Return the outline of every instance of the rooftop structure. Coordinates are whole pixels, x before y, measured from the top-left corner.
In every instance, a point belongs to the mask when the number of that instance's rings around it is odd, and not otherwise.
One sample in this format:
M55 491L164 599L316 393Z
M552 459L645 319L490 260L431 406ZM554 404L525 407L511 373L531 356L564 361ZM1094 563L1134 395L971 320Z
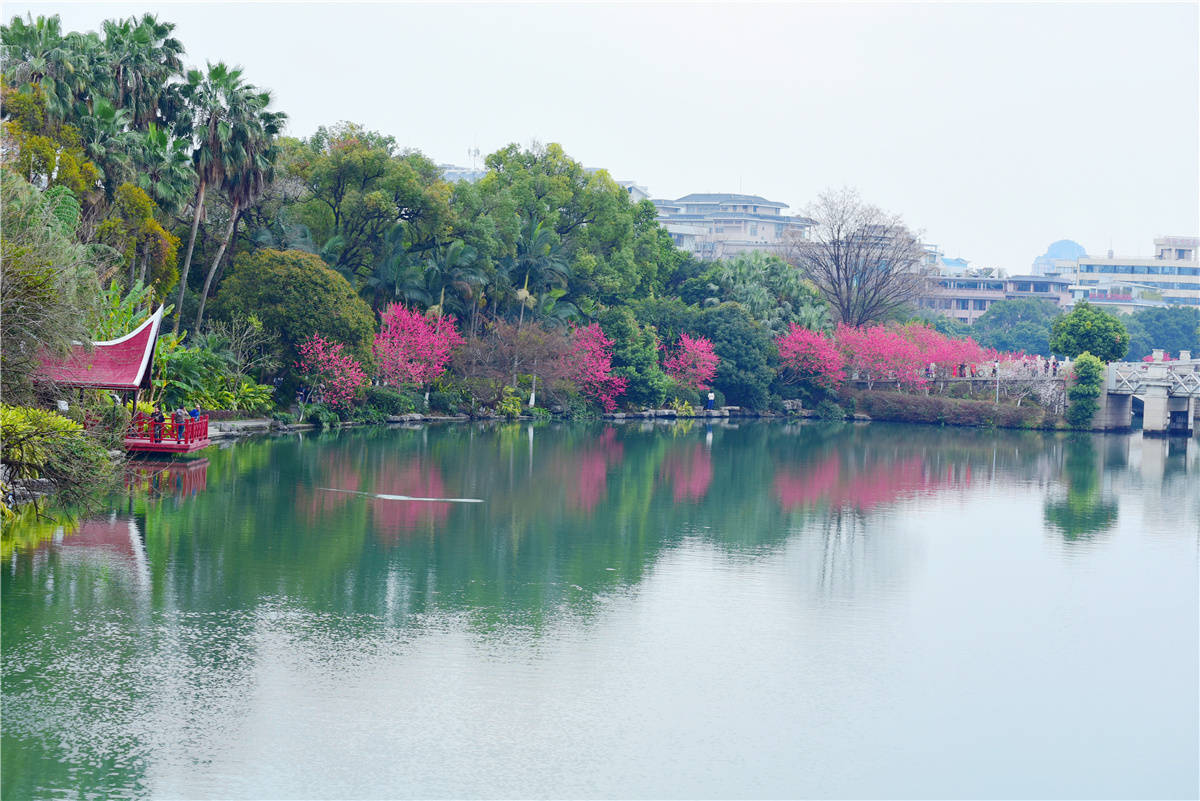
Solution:
M142 388L149 388L154 348L161 323L164 308L160 308L133 331L117 339L92 343L91 349L79 342L65 359L45 359L42 363L41 378L59 386L136 392Z
M92 343L90 348L79 342L65 359L43 359L39 379L64 388L99 389L132 394L135 410L141 390L150 387L153 356L164 310L161 306L149 318L128 334L117 339ZM128 450L148 452L189 453L212 445L208 435L208 416L202 415L176 423L169 414L165 420L157 421L142 413L136 411L123 442Z
M761 250L781 254L789 241L796 239L804 240L814 222L805 217L785 215L782 210L788 208L787 204L754 195L726 193L693 193L674 200L655 199L659 220L679 247L704 258L720 258L755 250Z

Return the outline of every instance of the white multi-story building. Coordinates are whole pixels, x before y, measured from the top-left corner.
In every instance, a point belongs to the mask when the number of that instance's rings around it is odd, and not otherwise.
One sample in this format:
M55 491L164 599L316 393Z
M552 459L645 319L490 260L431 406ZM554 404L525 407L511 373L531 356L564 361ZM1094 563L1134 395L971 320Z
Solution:
M691 194L675 200L652 200L658 210L658 219L678 246L703 258L721 258L755 250L761 250L782 255L791 241L808 239L808 230L816 223L805 217L782 214L787 204L768 200L760 196L737 194Z
M1170 236L1155 238L1155 258L1141 259L1114 256L1111 252L1105 257L1082 256L1075 263L1074 282L1071 288L1073 297L1102 305L1131 310L1137 307L1171 305L1200 306L1200 237Z
M1035 275L1056 276L1070 279L1071 304L1081 299L1117 311L1132 311L1138 308L1175 305L1200 306L1200 238L1189 236L1168 236L1155 239L1154 257L1145 259L1115 256L1111 250L1103 257L1089 256L1079 244L1066 239L1053 243L1044 255L1035 260L1033 270Z

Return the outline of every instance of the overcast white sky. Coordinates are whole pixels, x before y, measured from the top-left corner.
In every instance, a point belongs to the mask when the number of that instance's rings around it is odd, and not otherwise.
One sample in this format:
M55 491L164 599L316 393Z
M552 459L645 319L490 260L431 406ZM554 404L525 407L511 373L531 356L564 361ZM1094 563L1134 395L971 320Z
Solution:
M510 142L560 142L575 159L647 186L655 197L742 191L786 202L798 213L823 187L855 186L870 201L898 214L949 255L1022 273L1053 239L1074 238L1091 252L1151 256L1154 235L1200 231L1200 17L1198 4L604 4L188 3L6 3L3 15L59 13L67 30L97 30L102 19L150 11L175 23L190 64L221 60L244 66L247 80L275 92L276 107L290 114L289 133L306 137L319 125L352 119L441 161L470 166L469 148L490 152Z

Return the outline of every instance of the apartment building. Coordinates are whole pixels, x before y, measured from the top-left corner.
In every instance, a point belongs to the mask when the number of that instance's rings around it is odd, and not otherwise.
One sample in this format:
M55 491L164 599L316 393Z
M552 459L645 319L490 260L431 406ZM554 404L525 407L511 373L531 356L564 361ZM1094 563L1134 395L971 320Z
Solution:
M752 195L736 194L690 194L675 200L652 200L658 210L658 219L679 247L703 258L717 259L755 250L761 250L783 255L788 243L794 239L805 240L814 222L808 218L782 214L787 204Z
M1169 305L1200 306L1200 237L1180 236L1165 236L1154 239L1154 258L1138 259L1114 256L1111 252L1105 257L1082 256L1076 261L1071 293L1077 298L1123 310L1131 310L1140 306Z
M929 292L918 301L918 306L969 324L973 323L998 301L1018 299L1034 299L1047 300L1060 307L1071 304L1071 296L1068 290L1072 279L1056 277L1031 275L1004 277L992 277L957 275L942 275L932 279L932 286Z

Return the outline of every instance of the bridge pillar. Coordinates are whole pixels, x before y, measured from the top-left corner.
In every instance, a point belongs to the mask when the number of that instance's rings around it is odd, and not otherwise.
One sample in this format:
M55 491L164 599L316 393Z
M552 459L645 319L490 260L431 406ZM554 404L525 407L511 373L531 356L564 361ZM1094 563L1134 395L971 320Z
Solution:
M1139 393L1144 401L1143 430L1144 435L1163 436L1167 434L1170 417L1169 412L1169 398L1166 386L1144 384Z
M1168 415L1167 432L1172 435L1192 436L1195 429L1194 424L1197 398L1188 396L1173 396L1168 399Z
M1116 431L1130 430L1132 420L1132 395L1125 395L1106 392L1099 399L1100 403L1093 421L1093 430Z

